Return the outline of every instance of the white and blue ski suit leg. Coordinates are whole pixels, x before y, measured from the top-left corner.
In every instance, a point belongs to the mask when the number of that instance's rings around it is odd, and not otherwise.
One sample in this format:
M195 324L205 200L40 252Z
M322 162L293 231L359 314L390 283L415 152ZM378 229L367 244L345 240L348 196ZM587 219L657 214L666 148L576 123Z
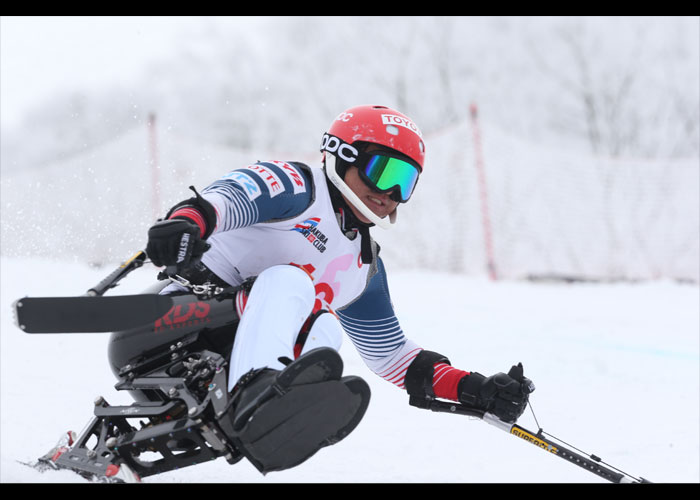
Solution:
M312 312L316 298L316 294L313 283L307 273L298 267L287 265L277 265L267 269L258 276L248 297L237 331L231 356L231 367L229 373L229 391L233 388L242 375L252 369L263 367L281 370L285 365L278 358L283 357L294 359L294 346L300 330ZM311 349L324 346L339 350L342 342L343 330L337 318L331 314L322 314L312 326L301 353L307 352Z

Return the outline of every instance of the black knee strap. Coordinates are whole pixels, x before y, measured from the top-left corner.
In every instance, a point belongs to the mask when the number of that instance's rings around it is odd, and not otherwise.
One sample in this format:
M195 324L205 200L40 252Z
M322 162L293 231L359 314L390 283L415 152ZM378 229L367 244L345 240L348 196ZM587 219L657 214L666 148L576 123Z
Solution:
M432 351L422 350L409 366L406 373L405 382L406 389L409 395L409 404L421 408L426 408L431 400L435 397L433 389L433 384L434 364L441 362L450 364L448 358L441 354Z
M298 349L300 353L308 337L310 331L316 321L321 315L325 313L329 313L329 311L325 309L321 309L313 313L309 316L302 327L296 339L295 344L295 350Z

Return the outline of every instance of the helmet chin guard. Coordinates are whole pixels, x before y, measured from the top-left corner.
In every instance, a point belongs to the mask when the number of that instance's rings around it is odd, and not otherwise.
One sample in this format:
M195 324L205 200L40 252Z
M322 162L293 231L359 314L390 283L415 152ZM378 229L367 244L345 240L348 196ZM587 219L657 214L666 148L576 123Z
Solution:
M336 167L336 159L335 155L325 152L324 156L325 160L325 167L326 175L330 180L353 207L357 208L366 218L377 226L386 229L390 229L396 223L397 217L397 208L387 217L381 218L369 209L342 179L338 173Z

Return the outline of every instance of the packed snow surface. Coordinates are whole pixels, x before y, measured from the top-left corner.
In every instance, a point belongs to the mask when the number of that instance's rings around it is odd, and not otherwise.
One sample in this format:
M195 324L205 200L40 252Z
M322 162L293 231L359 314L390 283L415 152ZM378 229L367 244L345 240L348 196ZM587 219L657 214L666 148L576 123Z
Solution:
M490 375L521 361L537 388L530 399L536 417L528 410L518 423L536 432L538 427L626 472L656 482L700 482L699 407L699 286L662 282L639 284L534 284L522 282L494 282L457 275L411 272L388 268L392 298L405 333L423 347L447 355L454 366ZM481 421L460 416L434 413L410 407L405 393L370 372L347 338L341 350L347 374L362 375L372 387L372 401L365 417L354 433L337 445L324 449L295 469L262 475L245 460L231 466L222 459L144 479L144 483L228 482L241 483L312 482L490 482L604 482L600 478ZM27 335L14 325L10 304L22 296L80 295L112 271L107 267L96 269L73 263L3 257L1 263L1 364L0 481L5 482L84 482L77 475L62 471L41 474L17 462L34 460L53 446L61 433L69 429L79 432L90 419L94 397L101 395L111 404L131 404L129 396L114 389L115 380L107 364L107 334ZM146 267L130 275L112 294L138 293L155 279L155 269Z

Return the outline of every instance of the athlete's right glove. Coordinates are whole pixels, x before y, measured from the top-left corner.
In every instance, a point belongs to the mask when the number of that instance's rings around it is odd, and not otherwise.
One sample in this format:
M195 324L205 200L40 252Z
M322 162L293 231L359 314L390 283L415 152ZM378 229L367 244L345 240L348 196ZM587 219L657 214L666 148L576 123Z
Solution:
M184 219L174 219L157 221L148 231L148 241L146 249L146 253L155 266L167 266L166 274L173 274L198 262L205 251L211 246L201 238L201 231L198 226Z
M535 390L534 384L527 378L523 376L523 368L521 363L512 367L508 373L500 373L487 377L475 372L471 373L460 380L458 387L459 401L466 405L484 410L495 415L504 422L513 423L521 416L527 406L529 394Z

